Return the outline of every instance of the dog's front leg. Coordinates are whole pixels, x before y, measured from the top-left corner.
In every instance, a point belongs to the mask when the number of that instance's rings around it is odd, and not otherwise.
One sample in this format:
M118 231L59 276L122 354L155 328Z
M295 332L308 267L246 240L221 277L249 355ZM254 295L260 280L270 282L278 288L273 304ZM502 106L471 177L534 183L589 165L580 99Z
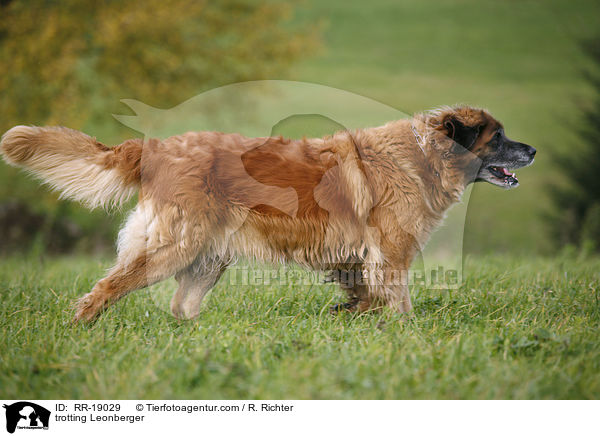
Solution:
M339 283L341 288L347 292L348 296L348 302L336 304L330 309L334 313L345 311L354 312L363 312L371 309L371 303L368 292L368 284L363 281L363 270L364 266L360 263L348 264L337 265L333 272L331 270L331 281L335 281Z
M406 313L412 311L412 305L407 280L408 274L408 270L400 267L395 268L390 265L374 265L364 272L368 285L368 294L366 299L369 303L371 308L379 308L388 307L400 313Z
M407 313L412 311L412 304L410 295L409 290L407 284L401 284L399 285L394 285L386 288L386 297L385 302L387 306L400 313Z

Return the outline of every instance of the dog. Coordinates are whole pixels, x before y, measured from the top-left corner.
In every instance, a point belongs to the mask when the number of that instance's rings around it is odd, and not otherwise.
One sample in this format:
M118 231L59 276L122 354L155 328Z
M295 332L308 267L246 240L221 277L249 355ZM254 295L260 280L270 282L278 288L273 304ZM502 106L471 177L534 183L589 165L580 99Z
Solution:
M202 299L229 266L240 256L270 262L293 262L313 269L355 273L361 280L338 280L350 299L335 309L363 312L385 306L402 313L412 309L408 286L404 281L391 283L387 278L392 271L407 271L417 253L424 247L432 231L439 225L449 207L458 201L469 183L483 181L508 189L519 185L516 175L509 170L533 164L536 148L506 138L503 126L485 110L466 106L444 107L372 128L342 131L323 138L291 140L280 137L250 138L241 135L206 131L191 132L165 139L133 139L111 148L78 131L62 127L15 126L3 135L0 146L5 162L25 169L68 197L92 207L122 204L139 190L139 200L119 234L116 266L76 303L74 321L93 321L106 307L130 292L174 276L179 285L171 301L172 314L179 319L198 317Z

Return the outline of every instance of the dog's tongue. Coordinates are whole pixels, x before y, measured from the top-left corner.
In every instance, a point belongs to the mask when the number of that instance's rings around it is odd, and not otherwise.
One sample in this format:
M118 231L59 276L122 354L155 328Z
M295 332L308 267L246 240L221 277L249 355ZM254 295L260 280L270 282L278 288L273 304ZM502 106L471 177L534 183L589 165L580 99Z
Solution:
M515 177L515 174L514 173L510 173L506 168L501 167L500 169L503 173L504 175L512 177Z

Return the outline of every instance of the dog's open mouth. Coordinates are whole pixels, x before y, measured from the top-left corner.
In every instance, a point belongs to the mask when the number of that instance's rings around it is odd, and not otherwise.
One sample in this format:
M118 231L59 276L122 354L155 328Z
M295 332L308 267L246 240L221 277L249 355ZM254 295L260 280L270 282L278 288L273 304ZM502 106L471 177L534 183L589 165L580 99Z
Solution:
M502 167L490 166L489 169L490 172L493 176L501 181L505 184L510 185L517 184L518 180L515 173L509 172L506 168Z
M519 182L517 178L515 173L510 172L507 168L503 167L495 166L486 167L484 171L488 173L488 177L484 177L484 179L493 184L504 187L509 188L518 186Z

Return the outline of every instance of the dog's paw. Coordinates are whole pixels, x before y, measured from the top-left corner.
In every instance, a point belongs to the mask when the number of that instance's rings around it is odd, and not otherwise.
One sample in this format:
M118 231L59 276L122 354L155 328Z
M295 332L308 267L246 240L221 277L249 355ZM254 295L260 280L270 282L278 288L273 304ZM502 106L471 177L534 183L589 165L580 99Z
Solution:
M103 308L104 302L100 300L91 292L82 297L76 302L75 307L75 314L72 321L76 323L84 322L89 323L95 320L99 313Z
M343 312L352 312L356 311L357 307L357 303L355 302L346 302L344 303L339 303L334 305L330 307L330 312L333 314L337 314Z

